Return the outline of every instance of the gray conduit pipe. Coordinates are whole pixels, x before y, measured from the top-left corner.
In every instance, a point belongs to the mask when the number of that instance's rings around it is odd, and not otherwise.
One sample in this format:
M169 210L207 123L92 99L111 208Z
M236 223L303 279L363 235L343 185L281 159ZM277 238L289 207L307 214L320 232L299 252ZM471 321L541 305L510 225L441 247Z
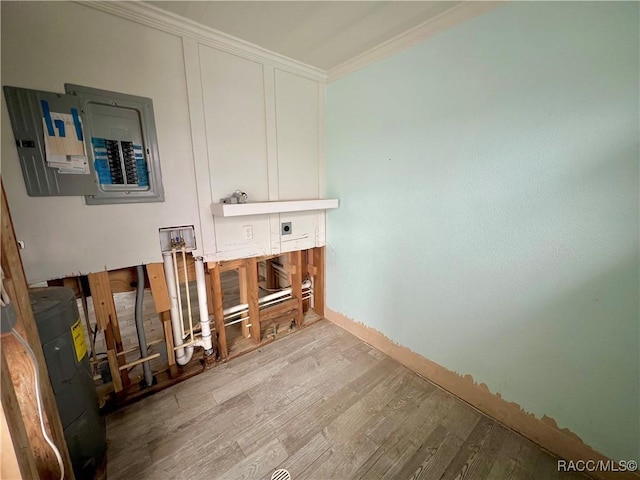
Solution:
M146 338L143 323L143 307L144 293L145 277L144 268L141 264L136 267L137 275L137 285L135 311L135 321L141 358L148 357L148 352ZM147 361L142 364L143 368L145 386L151 386L153 383L153 377L151 369L150 362Z

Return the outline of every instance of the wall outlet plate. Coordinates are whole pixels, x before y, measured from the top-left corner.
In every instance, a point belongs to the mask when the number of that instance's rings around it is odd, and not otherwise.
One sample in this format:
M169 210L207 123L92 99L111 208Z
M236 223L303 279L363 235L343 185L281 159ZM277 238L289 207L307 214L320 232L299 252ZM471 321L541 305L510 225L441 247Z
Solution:
M292 232L292 222L285 222L281 223L281 235L290 235Z
M244 225L243 228L243 239L245 240L249 240L253 239L253 234L252 225Z

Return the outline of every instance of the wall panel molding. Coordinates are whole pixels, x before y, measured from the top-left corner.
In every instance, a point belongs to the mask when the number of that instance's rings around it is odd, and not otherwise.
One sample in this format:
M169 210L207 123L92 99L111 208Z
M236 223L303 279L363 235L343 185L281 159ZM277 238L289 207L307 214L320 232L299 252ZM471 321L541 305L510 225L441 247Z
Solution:
M80 4L117 16L169 33L180 36L190 37L205 45L261 63L267 64L289 72L298 74L317 81L326 81L326 72L317 68L289 58L233 36L224 33L154 6L143 2L109 2L79 1Z
M198 234L198 253L207 254L216 252L216 245L215 226L210 214L210 205L212 201L210 181L210 165L208 157L208 153L201 70L199 47L198 42L191 38L185 37L182 39L185 70L185 74L188 99L196 188L197 193L200 224L196 230Z
M489 1L485 2L469 1L458 4L432 19L425 22L384 42L328 71L297 61L241 39L203 25L173 13L143 2L126 2L92 1L80 0L80 4L173 34L193 38L203 44L290 72L295 73L320 82L329 82L338 79L368 65L399 52L413 45L506 3L502 1Z

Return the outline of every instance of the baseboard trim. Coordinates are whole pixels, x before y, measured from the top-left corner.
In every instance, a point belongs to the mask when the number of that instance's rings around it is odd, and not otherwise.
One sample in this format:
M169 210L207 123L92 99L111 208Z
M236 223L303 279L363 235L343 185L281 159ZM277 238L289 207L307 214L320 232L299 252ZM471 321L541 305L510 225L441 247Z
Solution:
M609 458L597 452L587 445L575 434L567 429L560 429L554 420L546 416L540 419L522 409L518 404L506 401L498 394L492 394L484 384L477 384L470 375L461 376L423 357L407 348L395 343L380 332L330 309L325 307L325 316L328 320L399 362L414 372L442 388L512 430L517 432L558 457L576 462L590 460L608 462ZM635 480L640 479L638 472L583 472L597 480Z

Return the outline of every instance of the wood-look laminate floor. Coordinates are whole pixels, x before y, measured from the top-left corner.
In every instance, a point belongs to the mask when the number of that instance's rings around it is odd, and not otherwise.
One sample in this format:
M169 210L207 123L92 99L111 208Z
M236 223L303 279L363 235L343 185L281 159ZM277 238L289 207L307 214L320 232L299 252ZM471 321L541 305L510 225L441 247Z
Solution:
M276 469L286 468L294 479L512 479L549 480L587 477L557 473L557 460L531 442L512 432L416 375L398 363L327 321L323 321L140 401L107 417L109 480L126 479L269 479Z

